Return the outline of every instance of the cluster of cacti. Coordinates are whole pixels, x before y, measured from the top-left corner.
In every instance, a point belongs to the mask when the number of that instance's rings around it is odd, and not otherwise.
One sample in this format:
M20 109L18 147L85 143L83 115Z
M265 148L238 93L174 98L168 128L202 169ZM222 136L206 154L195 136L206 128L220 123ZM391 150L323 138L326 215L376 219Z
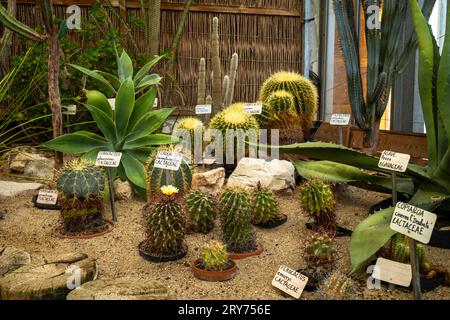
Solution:
M209 194L198 191L193 191L187 196L186 201L189 212L190 213L191 225L192 230L195 232L206 234L210 232L214 227L214 220L216 217L217 205L215 197Z
M325 235L314 235L308 240L304 250L305 260L309 268L314 269L319 269L327 271L330 271L334 265L336 258L336 251L333 239Z
M279 213L278 205L278 201L273 192L266 188L261 187L259 182L257 187L252 193L252 220L253 224L258 225L263 224L269 221L273 220L277 218Z
M410 249L409 238L401 234L396 234L391 241L391 259L398 262L408 264L410 263ZM429 271L431 267L430 266L425 257L425 252L423 244L417 244L417 255L419 259L419 264L421 271L425 273Z
M321 299L328 300L347 300L353 297L358 291L357 283L341 272L337 271L332 273L323 281L321 286L318 291L318 294Z
M202 248L201 255L201 262L205 270L210 271L221 271L226 270L229 264L229 255L226 246L222 243L218 241L212 240Z
M185 231L185 217L182 206L177 200L176 196L179 190L173 186L163 186L160 191L158 201L153 205L146 207L147 221L147 239L145 243L145 249L149 254L162 257L165 256L175 255L181 252L185 247L184 241Z
M250 202L248 193L244 190L236 187L225 189L221 196L219 205L221 222L222 226L223 238L230 251L239 253L252 251L256 249L255 236L251 223L250 210Z
M61 201L62 208L61 213L63 218L65 231L70 232L79 232L91 230L104 225L105 222L103 216L104 209L103 206L103 193L105 185L105 178L103 169L95 166L95 163L88 162L80 159L69 161L59 172L56 177L56 187L58 191L62 196Z
M180 167L177 171L167 169L155 168L154 163L157 155L159 151L174 152L176 147L172 146L163 146L154 151L150 156L146 166L147 192L148 200L151 201L152 195L159 192L161 187L165 185L173 185L183 194L189 192L192 180L192 173L189 165L183 158Z
M300 200L303 207L315 221L315 227L327 231L334 231L336 227L336 217L333 210L336 203L333 192L330 186L321 180L313 179L302 184L300 188Z
M219 19L214 16L212 25L211 48L212 52L211 56L212 64L212 70L211 79L212 77L211 95L206 95L206 80L207 76L206 67L206 60L202 57L199 64L198 81L198 93L197 104L212 104L213 106L212 114L215 115L223 109L232 104L237 74L238 62L238 54L234 53L231 60L230 67L230 75L225 75L222 79L222 72L220 56L219 25Z

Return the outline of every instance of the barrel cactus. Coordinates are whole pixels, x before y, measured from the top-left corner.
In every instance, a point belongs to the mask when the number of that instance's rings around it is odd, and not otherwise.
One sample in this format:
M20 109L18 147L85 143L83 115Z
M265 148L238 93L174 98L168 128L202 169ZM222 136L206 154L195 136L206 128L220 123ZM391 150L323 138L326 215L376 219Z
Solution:
M188 117L179 121L176 126L176 129L181 130L186 130L193 139L196 130L198 130L202 134L205 128L205 127L202 121L199 119L192 117Z
M300 200L303 207L315 221L315 228L326 231L335 231L336 227L336 217L334 212L334 208L336 203L331 187L321 180L313 179L315 180L310 180L302 184L300 188Z
M185 217L182 206L177 200L176 196L179 190L173 186L169 185L161 187L159 195L159 201L152 206L146 206L144 210L147 216L147 239L144 244L145 252L151 255L161 257L177 255L184 251L186 247L184 243L185 229Z
M391 241L391 253L390 259L401 263L410 264L410 251L409 238L401 234L396 234ZM418 243L417 246L417 254L419 258L419 264L420 268L423 273L427 273L431 268L425 257L425 250L423 245Z
M333 239L325 235L313 235L307 242L304 252L305 259L309 269L321 270L327 272L331 271L334 265L336 258L336 251Z
M80 159L69 161L59 172L56 177L56 187L58 191L62 196L61 201L62 208L61 212L64 224L64 228L66 232L80 232L93 230L105 225L103 214L104 213L103 200L103 195L105 184L105 177L103 169L95 166L95 163L88 162Z
M221 194L219 209L220 207L220 215L222 226L223 238L230 251L238 253L249 252L257 249L254 232L250 220L250 203L248 194L245 190L235 187L233 188L228 188Z
M251 130L259 130L259 126L257 120L251 115L245 112L243 103L237 103L230 106L217 115L211 120L210 125L210 129L217 129L225 134L227 130L231 129L236 130L240 129L244 131Z
M185 141L183 141L184 150L186 155L189 156L191 161L195 160L194 159L195 135L199 135L201 143L203 140L203 134L205 130L205 127L202 121L196 118L192 117L188 117L179 121L176 125L172 134L178 137L182 137L184 139L189 139L187 146Z
M326 300L348 300L354 297L354 296L358 291L358 287L356 283L350 278L341 272L337 271L330 274L323 282L321 286L318 291L319 298Z
M260 129L269 129L271 128L270 123L274 112L269 104L266 103L262 105L262 113L259 115L254 115L254 116L258 123Z
M267 102L276 113L281 112L285 112L294 109L294 98L292 94L287 91L283 90L279 90L274 92L268 96Z
M226 270L229 265L229 255L226 246L222 243L218 241L212 240L202 248L201 255L201 261L203 266L205 270L210 271L221 271Z
M258 225L264 224L277 218L279 213L278 206L278 202L273 192L266 188L261 187L259 182L257 187L252 193L252 213L253 211L252 220L253 224Z
M189 165L183 158L180 167L177 171L166 169L155 168L154 164L158 151L176 152L174 146L165 146L159 148L154 152L150 156L146 166L147 193L148 201L151 201L154 193L158 194L162 186L169 185L173 185L178 189L180 194L184 194L190 191L192 179L192 173Z
M187 196L186 201L188 209L190 214L191 222L191 227L194 232L206 234L210 232L214 227L214 220L216 216L216 208L217 206L215 197L209 194L198 191L193 191Z

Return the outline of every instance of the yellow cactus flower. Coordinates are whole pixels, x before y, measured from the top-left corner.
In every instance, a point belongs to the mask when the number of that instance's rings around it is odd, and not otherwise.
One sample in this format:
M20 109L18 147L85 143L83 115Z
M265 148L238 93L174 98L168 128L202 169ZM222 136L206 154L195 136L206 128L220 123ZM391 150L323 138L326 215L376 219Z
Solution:
M165 195L170 196L179 192L179 189L175 187L172 185L169 185L161 187L161 192Z

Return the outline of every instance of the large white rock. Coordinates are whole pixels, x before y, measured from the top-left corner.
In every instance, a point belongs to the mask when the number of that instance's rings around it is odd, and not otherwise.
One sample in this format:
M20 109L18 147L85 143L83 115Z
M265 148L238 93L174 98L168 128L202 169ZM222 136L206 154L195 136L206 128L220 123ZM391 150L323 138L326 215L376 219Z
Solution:
M20 193L25 191L36 190L42 187L43 185L39 183L21 183L9 181L0 181L0 197L7 197L14 196Z
M262 159L244 158L238 163L238 165L230 177L227 186L236 186L249 189L250 188L255 188L260 181L262 187L268 188L272 191L277 192L295 189L295 168L292 163L287 161L273 160L269 162Z
M192 184L191 188L194 190L198 190L204 192L209 193L213 195L217 195L220 191L224 184L225 180L225 168L216 168L218 169L211 170L206 172L193 174L192 180Z

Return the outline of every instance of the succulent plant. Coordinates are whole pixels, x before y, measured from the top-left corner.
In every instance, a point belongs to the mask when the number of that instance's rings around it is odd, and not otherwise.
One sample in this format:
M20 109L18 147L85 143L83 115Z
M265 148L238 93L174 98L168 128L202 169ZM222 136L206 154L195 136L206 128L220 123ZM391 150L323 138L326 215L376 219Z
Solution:
M398 262L408 264L410 263L410 251L409 238L401 234L396 234L391 241L391 259ZM431 268L425 257L425 253L424 246L418 243L417 246L417 254L419 258L419 265L422 272L428 272Z
M147 252L157 256L168 256L178 254L185 246L184 242L185 230L185 217L182 206L177 201L176 196L178 192L177 188L169 185L161 187L159 195L160 200L152 206L147 206L145 210L147 211L147 240L145 244Z
M252 193L252 222L256 225L263 224L269 221L273 220L278 217L279 210L278 209L278 202L273 192L272 192L267 188L263 188L259 182L257 188Z
M269 95L267 101L267 102L270 106L276 113L281 112L285 112L290 110L294 110L294 98L292 94L287 91L283 90L277 90Z
M273 114L273 111L269 104L265 103L263 103L262 108L262 113L258 115L254 115L254 116L258 123L260 129L270 129L270 122L272 118Z
M281 72L274 74L265 81L260 92L260 98L259 100L265 103L269 102L271 96L276 92L282 90L292 95L294 104L293 105L294 109L300 118L300 124L305 135L312 126L313 119L318 109L318 95L317 90L313 83L299 74L292 72Z
M350 278L341 272L337 271L332 273L323 281L321 286L318 291L320 298L326 300L347 300L352 299L353 295L357 293L357 286L355 282Z
M201 139L203 139L203 134L205 130L205 127L203 123L200 119L192 117L188 117L179 121L176 125L173 131L173 135L180 137L184 139L190 137L189 145L182 144L185 148L185 154L190 157L190 160L193 161L194 159L195 137L196 133L201 135ZM186 131L189 135L188 137L184 136Z
M310 216L314 218L317 229L322 229L326 231L334 231L336 227L336 217L333 210L336 203L331 187L321 180L315 179L304 182L300 188L300 200L304 209L307 211Z
M194 232L206 234L212 230L214 226L214 220L216 216L216 210L217 206L215 197L209 194L198 191L192 191L187 197L186 201L188 209L190 214L191 222L191 227Z
M248 252L256 249L255 236L250 220L250 203L248 194L245 190L235 187L231 188L227 188L221 195L219 209L220 207L220 215L222 226L223 238L228 247L229 250L237 253Z
M243 103L237 103L230 106L217 115L212 119L210 124L210 128L219 130L225 134L228 129L238 130L239 129L246 131L251 129L258 130L259 126L257 120L251 115L245 112Z
M336 257L336 251L333 239L326 235L313 235L307 242L304 253L305 259L307 263L308 268L318 270L329 271L333 268Z
M226 270L229 262L229 255L226 246L222 243L218 241L212 240L202 248L201 255L201 259L204 269L208 271L221 271Z
M181 194L189 192L192 180L192 173L189 164L183 159L178 171L172 171L174 170L156 168L154 164L157 154L160 151L175 152L175 147L171 146L165 146L159 148L151 154L146 165L146 174L148 199L149 203L152 199L152 195L159 193L162 186L169 185L175 186Z

